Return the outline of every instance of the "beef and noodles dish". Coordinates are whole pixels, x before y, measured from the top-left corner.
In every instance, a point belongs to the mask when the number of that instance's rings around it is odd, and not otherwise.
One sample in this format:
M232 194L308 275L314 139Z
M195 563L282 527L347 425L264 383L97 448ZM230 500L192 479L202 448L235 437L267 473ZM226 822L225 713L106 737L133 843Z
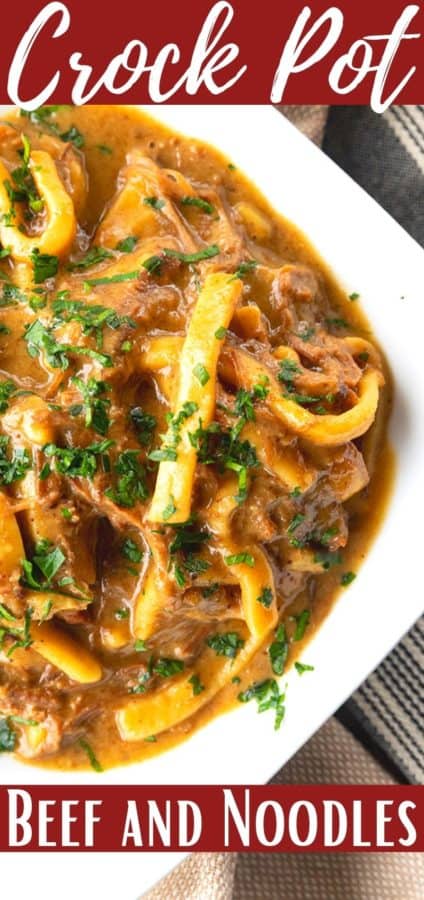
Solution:
M385 436L391 392L388 372L359 307L358 294L345 295L302 235L278 215L232 163L207 145L177 135L130 107L43 107L31 114L13 111L0 127L0 749L41 765L97 769L145 757L171 746L230 704L256 700L266 726L279 728L286 708L282 675L329 609L336 594L353 580L382 515L391 465ZM309 669L307 655L295 664L300 675Z

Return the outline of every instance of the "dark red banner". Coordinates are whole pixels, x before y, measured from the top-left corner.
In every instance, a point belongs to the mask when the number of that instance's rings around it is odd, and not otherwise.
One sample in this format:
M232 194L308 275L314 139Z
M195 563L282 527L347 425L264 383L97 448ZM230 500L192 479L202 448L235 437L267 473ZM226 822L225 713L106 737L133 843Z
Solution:
M133 0L107 6L103 0L73 0L45 3L40 0L23 0L5 13L9 22L2 30L2 50L0 58L0 100L31 108L48 103L122 102L129 103L297 103L370 104L379 113L392 103L422 103L424 99L424 4L394 0L378 3L367 0L326 0L279 0L165 0L155 5Z
M46 786L7 786L0 788L0 851L156 851L171 850L210 851L359 852L424 851L424 788L407 786L273 785L254 787L133 786L81 787Z

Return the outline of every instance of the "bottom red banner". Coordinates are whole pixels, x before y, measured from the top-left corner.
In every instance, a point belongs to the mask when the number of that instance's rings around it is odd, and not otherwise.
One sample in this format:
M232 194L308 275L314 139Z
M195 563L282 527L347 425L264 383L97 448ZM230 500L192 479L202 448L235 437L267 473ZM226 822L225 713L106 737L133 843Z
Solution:
M10 786L0 787L0 851L179 851L228 851L333 852L424 851L424 788L408 786L278 785L256 786Z

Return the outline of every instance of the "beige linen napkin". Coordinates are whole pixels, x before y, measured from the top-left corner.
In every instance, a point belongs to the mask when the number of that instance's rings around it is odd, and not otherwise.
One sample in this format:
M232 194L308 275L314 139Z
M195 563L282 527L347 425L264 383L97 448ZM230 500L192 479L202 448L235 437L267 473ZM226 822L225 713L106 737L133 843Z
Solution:
M422 900L424 885L424 856L418 853L364 854L360 853L296 854L262 853L198 853L190 856L152 890L144 895L144 900L280 900L372 900ZM396 783L342 724L332 717L274 778L275 783L305 784L309 783L382 784Z

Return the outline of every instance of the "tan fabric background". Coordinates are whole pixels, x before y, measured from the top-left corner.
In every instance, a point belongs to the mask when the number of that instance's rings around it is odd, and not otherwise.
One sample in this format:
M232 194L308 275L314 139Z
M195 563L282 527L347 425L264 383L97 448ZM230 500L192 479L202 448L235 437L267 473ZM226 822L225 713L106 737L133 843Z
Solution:
M424 893L424 855L417 853L304 853L300 854L264 853L198 853L189 857L151 891L144 895L144 900L281 900L362 900L422 900ZM393 780L358 741L335 719L330 719L277 775L274 781L280 784L313 784L320 783L363 784L394 784Z
M422 900L424 896L424 855L411 853L371 854L280 854L276 853L210 854L192 854L152 890L143 896L145 900L281 900L365 900ZM382 784L394 783L388 773L337 719L331 718L274 778L275 783L305 784L309 783ZM284 107L280 110L315 143L322 143L328 108L324 106Z

